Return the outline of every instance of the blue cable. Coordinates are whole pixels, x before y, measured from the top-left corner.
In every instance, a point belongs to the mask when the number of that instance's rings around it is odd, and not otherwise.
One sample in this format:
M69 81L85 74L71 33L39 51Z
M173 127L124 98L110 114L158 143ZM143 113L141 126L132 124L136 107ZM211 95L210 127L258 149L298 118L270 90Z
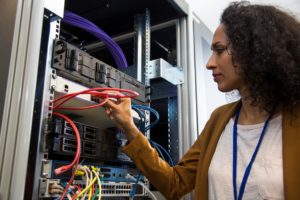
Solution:
M141 177L141 174L139 173L135 183L133 186L133 187L130 193L130 198L133 198L135 195L137 187L137 185Z
M160 118L159 113L157 111L150 107L142 105L132 105L133 108L141 109L150 111L151 112L156 116L156 120L151 124L145 128L145 132L152 128L153 127L157 124Z
M133 106L132 105L132 109L136 111L141 119L139 122L139 130L143 133L145 133L145 127L143 122L145 122L145 116L144 114L140 109Z
M142 118L145 123L146 115L141 111L143 110L147 110L151 112L155 115L156 119L155 121L146 127L141 124L139 128L142 133L144 133L153 127L157 124L160 118L159 114L157 111L150 107L142 105L132 105L132 109L134 109L138 114L142 121ZM166 149L159 144L149 139L148 139L151 144L156 150L158 152L162 159L166 161L166 160L162 151L168 156L169 161L168 163L172 166L174 166L174 163L172 158ZM136 190L137 185L140 178L140 173L135 184L130 193L130 198L132 198L135 196ZM143 128L144 127L146 128Z
M162 150L163 150L164 153L168 156L169 160L169 164L172 166L174 166L174 163L172 158L166 149L159 144L155 142L150 140L150 141L156 145Z
M146 127L144 132L142 131L144 133L151 128L157 124L160 118L159 113L157 111L150 107L142 105L132 105L132 108L136 110L141 118L145 119L145 116L141 110L138 109L140 109L147 110L151 112L156 116L156 120L153 123ZM169 164L172 166L174 166L174 163L172 158L167 150L163 147L157 143L149 139L149 140L153 147L157 150L159 154L162 158L163 160L167 160L164 157L163 152L162 154L161 150L167 155L169 160Z
M149 139L149 140L152 145L157 151L163 160L166 160L163 154L160 149L157 145L157 143L156 143Z

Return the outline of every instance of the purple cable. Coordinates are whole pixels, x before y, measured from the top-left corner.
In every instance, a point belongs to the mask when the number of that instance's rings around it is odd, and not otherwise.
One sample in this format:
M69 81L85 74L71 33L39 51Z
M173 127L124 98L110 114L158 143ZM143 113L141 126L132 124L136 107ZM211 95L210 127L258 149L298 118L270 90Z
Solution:
M127 63L124 55L122 51L118 45L113 41L112 41L110 37L100 29L97 27L92 23L78 16L77 18L76 15L72 13L71 15L66 15L65 19L64 20L70 24L74 26L76 26L88 31L96 37L101 39L109 48L116 62L117 66L127 66Z
M85 24L77 23L69 19L65 18L65 22L66 22L71 25L81 28L87 31L96 37L101 39L108 47L114 58L117 65L118 66L125 66L122 63L120 56L120 49L119 51L118 47L111 43L111 41L108 36L104 35L102 35L94 29L90 28L92 27L87 27Z
M94 36L102 41L107 46L113 57L117 66L117 67L121 68L128 67L127 61L123 52L119 45L115 42L102 30L94 24L86 19L83 18L71 12L67 11L65 11L63 21L64 22L68 24L85 30L90 33Z
M99 38L107 45L113 56L118 67L128 66L124 55L122 51L118 45L113 41L112 41L110 37L100 29L97 27L92 23L72 13L69 15L67 12L64 19L64 21L74 26L79 27L89 32L95 36L95 37Z

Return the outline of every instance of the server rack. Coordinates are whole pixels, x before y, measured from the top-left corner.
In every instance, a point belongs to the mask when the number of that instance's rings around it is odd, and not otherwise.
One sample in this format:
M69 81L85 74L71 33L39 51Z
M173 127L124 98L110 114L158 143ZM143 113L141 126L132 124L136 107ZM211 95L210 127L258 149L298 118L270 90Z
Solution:
M43 153L44 133L49 127L48 119L52 117L48 101L53 95L53 82L57 74L52 65L53 41L59 37L60 23L65 8L77 11L85 8L94 10L84 3L73 3L61 1L33 1L27 0L16 2L16 19L10 66L8 72L8 80L5 84L6 94L3 101L4 111L2 115L1 134L1 154L0 161L1 183L0 188L1 198L8 199L36 199L41 198L41 190L47 198L47 188L43 190L50 180L49 166L58 164L48 159L48 154ZM124 22L117 18L112 18L102 24L125 49L135 49L135 53L129 56L133 67L123 71L147 86L151 86L151 105L160 112L165 121L161 121L157 128L165 131L159 135L151 134L147 136L159 142L168 150L176 162L196 139L199 124L196 120L199 113L196 112L197 103L194 98L196 96L201 97L197 94L195 71L195 53L203 54L202 49L195 50L193 42L197 37L210 41L211 34L199 21L184 1L163 1L163 7L160 1L143 2L130 0L121 2L125 3L121 7L124 11ZM103 43L92 41L83 45L85 50L97 58L97 53L106 54L103 50ZM109 10L99 17L103 23L103 16L111 16L119 14ZM102 1L105 6L111 7L118 1ZM195 36L196 26L204 27L201 31L201 36ZM97 21L97 14L91 14L87 13L91 20ZM81 33L70 28L69 31L80 35ZM136 19L128 20L129 15L135 15ZM60 135L59 141L67 140ZM109 25L111 23L120 27L116 28ZM109 57L105 62L111 63ZM157 132L154 127L152 133ZM134 29L128 27L135 25ZM197 67L203 67L199 63ZM13 190L17 187L18 191Z

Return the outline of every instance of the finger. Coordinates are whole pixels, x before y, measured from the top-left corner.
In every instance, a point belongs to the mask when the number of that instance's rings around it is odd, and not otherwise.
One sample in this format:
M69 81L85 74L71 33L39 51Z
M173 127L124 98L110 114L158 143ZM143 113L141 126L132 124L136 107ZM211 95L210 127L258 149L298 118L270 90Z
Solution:
M114 102L112 100L108 99L108 101L103 105L106 107L108 107L114 109L118 109L118 105Z
M131 98L118 98L117 101L118 104L131 104Z
M119 91L111 90L106 90L102 92L110 95L115 95L124 96L124 94Z
M113 97L117 97L126 96L124 94L118 91L110 90L106 90L101 93L104 93L108 95L108 97L115 98Z
M109 107L105 107L106 114L109 115L111 113L111 109Z

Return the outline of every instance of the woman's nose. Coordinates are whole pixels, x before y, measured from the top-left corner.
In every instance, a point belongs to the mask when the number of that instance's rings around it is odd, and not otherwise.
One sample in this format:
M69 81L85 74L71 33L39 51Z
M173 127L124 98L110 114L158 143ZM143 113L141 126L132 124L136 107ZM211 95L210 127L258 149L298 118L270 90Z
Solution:
M209 59L206 65L206 69L210 70L211 69L215 68L216 66L216 64L213 53L209 58Z

